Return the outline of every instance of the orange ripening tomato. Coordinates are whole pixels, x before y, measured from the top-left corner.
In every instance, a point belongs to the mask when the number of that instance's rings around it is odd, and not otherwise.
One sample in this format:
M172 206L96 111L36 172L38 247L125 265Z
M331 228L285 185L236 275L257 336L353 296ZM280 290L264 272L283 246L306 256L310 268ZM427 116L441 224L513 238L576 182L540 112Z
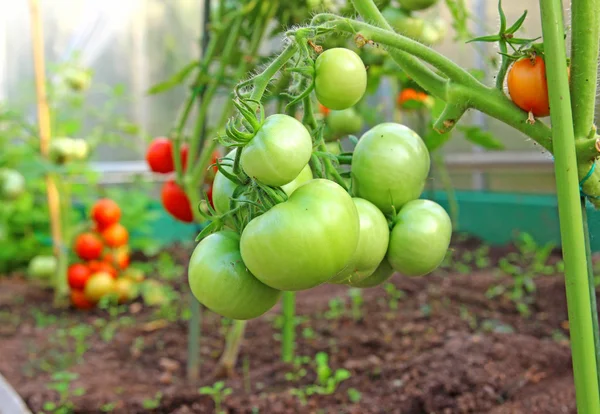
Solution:
M174 180L168 180L163 186L161 193L162 204L167 212L177 219L184 222L193 222L193 214L190 202L184 191L178 186Z
M115 250L114 254L113 256L113 252L106 253L104 257L104 261L120 269L124 269L128 267L130 262L129 250L127 246L123 246Z
M95 260L88 263L88 267L91 273L92 274L102 272L107 273L116 278L118 273L115 267L111 263L104 261L99 261Z
M76 253L81 259L88 260L92 260L96 259L100 257L103 249L103 244L99 237L92 233L83 233L78 235L75 241L74 249Z
M407 88L402 90L399 94L397 98L397 101L398 105L402 105L408 101L413 100L418 100L419 96L419 93L414 89L410 88Z
M101 199L96 202L92 208L92 218L97 225L98 230L102 230L120 221L121 215L121 210L116 202L112 200L108 199Z
M319 112L325 117L327 117L329 115L330 111L331 110L320 103L318 104Z
M121 223L116 223L105 229L102 233L102 237L107 245L111 247L118 247L123 246L127 244L129 235L127 230Z
M72 289L70 293L71 302L75 308L85 310L90 309L94 307L94 303L90 302L86 297L83 290Z
M548 90L545 67L545 63L542 57L537 56L523 58L513 63L508 72L507 81L508 91L511 99L517 106L525 111L530 112L537 117L547 117L550 113Z
M90 270L87 266L81 263L77 263L70 266L67 273L68 279L68 283L71 289L77 289L82 290L84 287L92 272Z

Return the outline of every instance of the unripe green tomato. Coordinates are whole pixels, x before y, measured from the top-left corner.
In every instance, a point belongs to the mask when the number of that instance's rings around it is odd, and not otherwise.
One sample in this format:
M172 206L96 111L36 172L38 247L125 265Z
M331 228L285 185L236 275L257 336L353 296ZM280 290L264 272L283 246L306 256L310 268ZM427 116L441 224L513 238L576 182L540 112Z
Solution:
M349 108L339 111L331 110L326 119L326 123L332 134L330 138L337 139L345 135L360 133L363 127L363 120L361 115L353 108Z
M57 164L63 164L68 162L72 160L74 155L75 150L74 145L74 141L72 138L64 137L59 137L51 140L49 150L50 159Z
M11 169L0 169L0 199L13 200L17 198L22 195L25 190L25 179L21 173L15 170Z
M28 267L28 274L32 277L42 279L48 279L52 277L55 273L57 268L57 259L53 256L44 256L40 255L35 257L30 260Z
M88 89L91 83L91 74L89 70L78 68L69 68L65 75L65 80L68 86L73 90L78 92L83 91Z
M328 152L334 155L338 155L342 152L341 151L340 145L338 141L333 141L335 142L326 142L325 145Z
M86 159L88 155L89 149L88 145L86 141L82 139L74 139L72 143L72 151L73 159L75 160L82 161Z
M356 251L345 269L329 282L336 283L344 283L345 281L358 282L370 276L376 270L386 254L388 248L389 236L389 230L387 220L381 211L373 204L367 200L355 197L353 199L359 215L360 225L360 230L358 244Z
M250 142L243 147L240 162L242 168L247 175L266 185L275 186L282 186L294 180L308 163L312 153L312 139L310 133L302 123L293 117L283 114L275 114L266 118Z
M421 36L426 23L423 19L409 15L400 9L392 7L387 7L382 13L383 15L395 31L410 38L418 40Z
M400 210L396 217L390 236L387 258L394 270L406 276L421 276L429 273L437 268L443 260L447 252L450 243L452 232L452 225L449 215L439 204L429 200L420 199L408 202Z
M303 184L313 179L313 174L311 169L309 165L307 164L296 178L289 183L282 186L281 185L281 189L289 196L299 187Z
M345 284L352 287L361 288L369 288L381 285L381 284L389 279L394 274L394 270L391 266L386 258L384 258L379 265L375 271L369 276L359 281L347 280Z
M399 5L403 8L410 11L415 11L424 10L433 6L439 1L437 0L398 0Z
M352 107L361 100L365 93L367 84L367 75L365 66L359 55L350 49L342 48L335 48L326 50L319 55L315 62L315 92L319 102L331 110L340 110Z

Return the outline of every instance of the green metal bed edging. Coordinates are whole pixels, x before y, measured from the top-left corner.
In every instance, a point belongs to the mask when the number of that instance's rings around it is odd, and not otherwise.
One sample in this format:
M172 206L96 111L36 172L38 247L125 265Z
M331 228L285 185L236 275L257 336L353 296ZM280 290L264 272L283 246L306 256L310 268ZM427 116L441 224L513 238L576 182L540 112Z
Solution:
M531 234L538 243L542 244L550 242L560 245L560 237L556 197L552 195L535 195L511 193L468 191L457 191L456 195L459 203L459 231L479 237L491 245L502 245L511 242L519 231ZM158 202L150 208L161 212L153 227L153 236L165 246L176 242L191 241L200 230L199 226L182 223L177 221L168 215ZM588 211L592 250L600 253L600 237L594 237L600 234L600 212L589 206ZM423 196L441 204L444 208L448 209L447 196L445 192L436 192L432 194L428 192Z

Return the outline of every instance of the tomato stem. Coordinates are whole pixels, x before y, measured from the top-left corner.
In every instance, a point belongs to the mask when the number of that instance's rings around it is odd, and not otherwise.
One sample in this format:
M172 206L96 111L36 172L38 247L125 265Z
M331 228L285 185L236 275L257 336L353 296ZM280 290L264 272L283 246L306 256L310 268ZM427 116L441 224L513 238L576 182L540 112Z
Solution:
M539 0L545 49L552 52L546 54L546 72L548 80L554 150L558 207L565 271L565 281L570 329L573 368L578 412L600 414L600 399L596 348L592 313L590 291L588 272L588 262L583 217L580 200L579 183L573 124L567 69L564 64L566 60L562 0Z

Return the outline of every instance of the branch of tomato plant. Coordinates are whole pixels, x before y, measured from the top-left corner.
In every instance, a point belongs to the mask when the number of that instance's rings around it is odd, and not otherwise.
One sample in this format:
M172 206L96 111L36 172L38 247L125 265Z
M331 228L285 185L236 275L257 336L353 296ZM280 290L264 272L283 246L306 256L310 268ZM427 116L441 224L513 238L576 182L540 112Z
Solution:
M559 218L565 270L565 284L567 300L572 354L572 360L578 412L600 414L600 398L592 313L589 286L583 217L580 204L579 180L577 170L573 116L571 109L568 74L564 64L566 60L562 0L539 0L545 49L550 52L545 54L546 74L548 80L554 143L556 150L554 154Z

